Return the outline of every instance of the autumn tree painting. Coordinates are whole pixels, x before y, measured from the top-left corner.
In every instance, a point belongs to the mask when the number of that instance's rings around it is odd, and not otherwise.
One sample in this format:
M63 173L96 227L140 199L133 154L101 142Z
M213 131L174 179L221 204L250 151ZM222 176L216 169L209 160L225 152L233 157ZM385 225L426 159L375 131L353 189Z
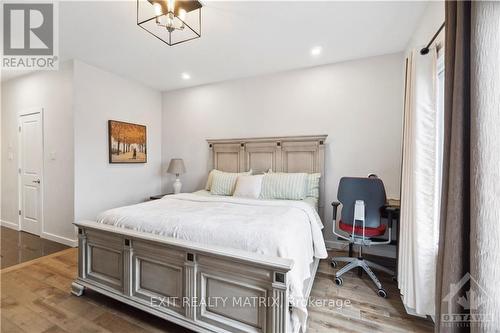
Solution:
M146 126L111 120L108 121L109 141L109 163L145 163L147 159L146 132Z

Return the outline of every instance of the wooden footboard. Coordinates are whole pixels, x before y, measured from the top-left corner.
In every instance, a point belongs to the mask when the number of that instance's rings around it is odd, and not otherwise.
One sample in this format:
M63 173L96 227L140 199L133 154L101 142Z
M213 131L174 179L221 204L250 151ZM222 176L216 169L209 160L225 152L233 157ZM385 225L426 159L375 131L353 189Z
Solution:
M77 222L79 237L79 262L78 277L72 285L72 293L79 296L88 288L198 332L253 332L286 333L289 325L288 282L287 274L293 266L293 261L281 258L264 256L241 251L212 246L203 246L199 244L101 224L90 221Z

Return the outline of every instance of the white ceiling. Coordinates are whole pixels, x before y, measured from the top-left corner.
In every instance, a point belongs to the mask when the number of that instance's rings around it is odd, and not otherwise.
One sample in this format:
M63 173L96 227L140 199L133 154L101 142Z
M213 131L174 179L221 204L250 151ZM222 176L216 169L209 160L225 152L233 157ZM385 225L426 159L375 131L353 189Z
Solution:
M75 58L161 90L169 90L208 83L330 63L402 51L408 42L426 6L427 2L284 2L245 2L239 1L227 2L215 1L205 2L202 15L202 38L171 47L153 37L136 25L136 1L86 1L82 2L60 2L59 18L60 56L62 60ZM310 53L311 48L318 45L324 49L319 57L312 57ZM180 75L187 71L191 76L191 80L183 80Z

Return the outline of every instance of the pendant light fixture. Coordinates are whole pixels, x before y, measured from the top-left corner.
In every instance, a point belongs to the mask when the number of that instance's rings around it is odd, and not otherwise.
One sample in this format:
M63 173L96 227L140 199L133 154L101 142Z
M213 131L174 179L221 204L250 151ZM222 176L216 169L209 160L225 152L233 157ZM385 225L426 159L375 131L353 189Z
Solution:
M171 46L201 37L201 11L202 5L199 1L193 0L137 0L137 23L139 26L165 43Z

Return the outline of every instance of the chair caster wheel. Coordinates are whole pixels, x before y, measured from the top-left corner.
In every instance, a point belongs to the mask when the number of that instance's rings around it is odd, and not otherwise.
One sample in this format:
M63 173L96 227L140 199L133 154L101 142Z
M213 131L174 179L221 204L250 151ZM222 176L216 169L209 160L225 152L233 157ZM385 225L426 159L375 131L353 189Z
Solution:
M377 292L378 296L385 298L387 298L387 292L383 289L379 289Z
M342 286L343 282L343 279L340 277L336 277L335 280L335 284L339 286Z
M333 268L336 268L337 266L337 262L334 260L332 260L331 263L330 263Z

